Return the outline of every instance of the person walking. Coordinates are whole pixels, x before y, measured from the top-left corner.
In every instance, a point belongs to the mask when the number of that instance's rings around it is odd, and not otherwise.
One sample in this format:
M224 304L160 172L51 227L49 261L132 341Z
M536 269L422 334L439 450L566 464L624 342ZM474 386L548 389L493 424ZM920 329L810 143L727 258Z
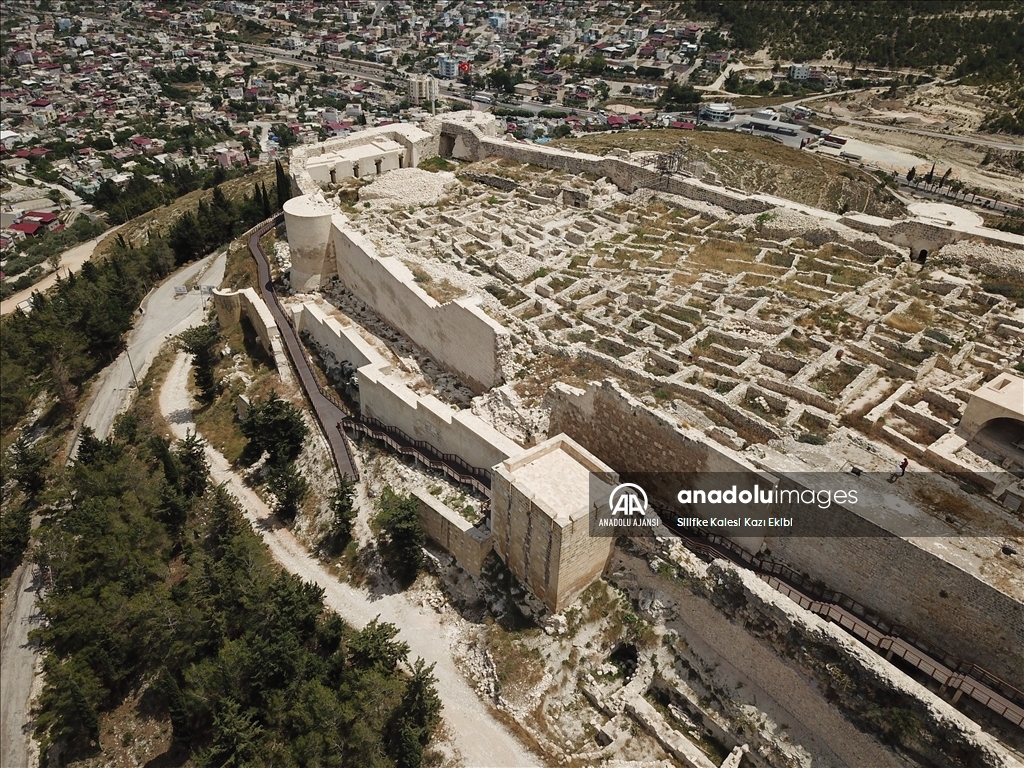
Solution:
M905 457L897 466L890 479L890 482L894 482L905 475L909 463L909 459Z

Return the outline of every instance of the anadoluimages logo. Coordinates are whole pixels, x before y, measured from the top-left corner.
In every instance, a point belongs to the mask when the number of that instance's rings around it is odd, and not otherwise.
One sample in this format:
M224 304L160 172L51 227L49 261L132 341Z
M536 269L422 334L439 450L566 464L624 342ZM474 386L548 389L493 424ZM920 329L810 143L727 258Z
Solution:
M648 499L645 491L638 485L631 483L624 483L613 488L609 496L609 508L612 516L621 515L628 517L635 515L645 516L648 508Z

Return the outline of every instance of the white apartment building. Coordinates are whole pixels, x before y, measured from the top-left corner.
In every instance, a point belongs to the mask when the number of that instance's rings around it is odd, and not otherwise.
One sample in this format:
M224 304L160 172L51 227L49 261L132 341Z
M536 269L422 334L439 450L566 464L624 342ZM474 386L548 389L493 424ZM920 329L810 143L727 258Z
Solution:
M423 103L429 103L437 100L439 91L437 79L429 75L419 75L417 76L411 76L408 81L407 92L407 96L410 103L414 105L419 105Z

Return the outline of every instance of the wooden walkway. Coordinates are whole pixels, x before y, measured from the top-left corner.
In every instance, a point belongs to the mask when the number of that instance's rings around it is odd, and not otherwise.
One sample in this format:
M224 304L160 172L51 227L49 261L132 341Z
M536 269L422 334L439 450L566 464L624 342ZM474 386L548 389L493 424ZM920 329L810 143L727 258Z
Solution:
M337 473L355 480L359 477L346 435L345 430L362 433L381 441L400 454L412 456L426 466L443 472L457 482L468 486L488 497L490 492L490 470L472 466L458 456L441 452L427 442L414 439L397 428L353 412L335 392L321 384L315 365L295 329L291 315L282 308L272 284L269 260L259 244L260 237L283 221L282 213L252 228L248 234L248 247L257 265L259 285L263 298L277 322L289 357L298 374L304 392L311 405L319 425L330 446Z
M1019 727L1024 727L1024 693L975 664L960 661L927 647L918 639L906 636L899 627L884 621L847 596L818 586L812 590L819 593L812 598L797 585L804 578L786 566L753 555L730 540L716 535L694 536L675 530L687 548L706 559L725 559L747 568L768 584L806 609L842 627L888 660L898 657L940 684L940 692L950 691L955 705L964 694ZM943 655L943 662L935 660L938 655Z
M291 314L284 311L280 304L272 283L269 260L259 244L260 237L283 220L283 213L258 225L248 232L248 246L257 266L259 287L263 298L277 322L289 357L298 374L302 387L322 431L330 446L338 477L345 476L358 481L358 473L345 434L336 426L350 414L338 398L322 388L292 321Z

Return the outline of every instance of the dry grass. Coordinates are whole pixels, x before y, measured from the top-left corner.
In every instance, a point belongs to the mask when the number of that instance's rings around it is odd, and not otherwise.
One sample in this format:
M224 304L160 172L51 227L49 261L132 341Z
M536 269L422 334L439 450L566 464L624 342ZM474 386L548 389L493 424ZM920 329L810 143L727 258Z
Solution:
M253 401L266 398L279 382L271 361L260 345L255 330L247 319L243 318L238 324L221 331L225 343L231 348L232 352L241 356L241 363L236 363L232 356L221 358L215 368L215 377L220 381L231 372L239 371L248 376L251 382L248 387L239 379L235 379L226 386L214 402L196 409L194 415L197 428L208 442L234 464L239 460L247 442L241 431L237 416L236 404L238 395L245 394Z
M703 161L726 184L746 191L776 194L799 202L833 211L850 210L897 218L905 209L886 192L878 189L878 181L857 168L823 155L788 147L766 138L716 130L685 132L669 129L652 129L612 133L601 133L553 142L556 146L565 146L600 155L618 146L635 152L668 152L685 143L687 161ZM713 154L713 149L726 150Z
M896 313L889 316L884 321L886 325L904 333L915 334L922 331L934 322L934 312L919 300L915 299L908 308L901 313Z
M236 240L228 246L227 256L224 277L219 287L223 289L238 290L248 287L256 287L258 283L258 274L256 264L249 251L247 245Z
M861 369L846 363L842 363L832 368L827 368L818 373L810 382L813 388L831 397L838 396L860 373Z
M170 425L161 413L158 400L160 389L169 372L178 353L176 345L172 339L165 343L157 354L139 388L138 394L131 408L131 412L139 419L140 427L155 434L170 438L172 434Z
M544 666L541 654L538 650L529 646L525 641L540 633L536 629L513 632L504 629L496 622L489 626L486 635L486 644L493 658L498 682L504 695L525 695L544 677Z
M709 270L715 270L730 274L736 274L749 271L758 272L762 274L774 274L776 271L767 266L755 263L754 259L760 251L758 247L739 242L712 239L698 246L686 259L686 263L691 266L699 266Z
M552 382L557 381L584 389L589 381L600 381L614 373L592 361L565 357L545 352L530 362L530 372L514 384L515 390L527 403L539 403L550 387Z
M829 294L815 289L801 282L794 280L790 280L780 286L785 293L795 299L813 302L820 302L830 297Z

